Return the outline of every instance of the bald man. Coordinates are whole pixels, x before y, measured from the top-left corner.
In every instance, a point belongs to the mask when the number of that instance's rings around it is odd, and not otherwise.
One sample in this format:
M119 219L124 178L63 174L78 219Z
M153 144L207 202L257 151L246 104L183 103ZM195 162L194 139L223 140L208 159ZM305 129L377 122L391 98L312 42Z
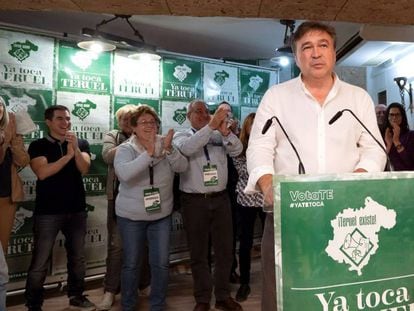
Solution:
M387 106L383 104L379 104L375 106L375 110L377 121L378 126L380 130L382 137L384 137L386 128L385 129L386 123L386 112Z

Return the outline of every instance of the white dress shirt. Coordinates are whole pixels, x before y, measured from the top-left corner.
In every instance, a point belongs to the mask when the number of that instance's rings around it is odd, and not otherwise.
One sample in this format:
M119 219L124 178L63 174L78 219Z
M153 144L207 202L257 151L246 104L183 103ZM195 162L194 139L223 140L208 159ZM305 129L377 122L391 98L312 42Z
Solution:
M247 153L247 165L249 173L249 179L245 192L259 191L256 184L259 178L266 174L280 174L287 175L298 174L298 160L286 137L275 120L265 135L261 134L265 121L273 116L277 116L297 150L302 160L307 174L352 172L359 167L371 172L381 171L385 168L386 157L383 151L350 113L346 112L332 126L327 123L339 110L350 109L359 118L378 140L382 142L381 136L377 125L373 102L367 92L360 88L341 81L336 75L334 84L322 106L316 100L306 88L300 76L287 82L271 87L265 94L257 111L250 137Z
M217 130L213 130L207 125L199 130L189 129L187 131L179 132L174 135L173 143L180 151L184 155L188 158L189 168L180 174L180 190L187 193L199 193L218 192L226 189L228 176L227 159L227 154L234 157L240 154L243 148L242 144L236 135L231 133L226 137L222 136ZM205 186L203 180L203 166L208 163L204 150L204 146L206 146L208 154L211 164L217 166L218 176L218 184L214 186Z

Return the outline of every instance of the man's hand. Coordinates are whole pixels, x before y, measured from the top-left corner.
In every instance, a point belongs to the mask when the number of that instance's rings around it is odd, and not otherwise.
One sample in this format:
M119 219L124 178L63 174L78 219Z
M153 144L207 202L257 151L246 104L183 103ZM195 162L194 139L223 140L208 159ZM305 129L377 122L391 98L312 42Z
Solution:
M66 134L66 140L68 143L68 144L72 145L74 151L76 152L78 149L78 140L75 133L70 131L69 130Z
M209 127L214 130L219 129L219 128L222 124L222 123L226 124L225 119L226 121L228 111L223 107L219 107L211 118L209 123Z
M271 174L266 174L259 178L260 179L256 182L264 196L264 209L267 211L273 211L274 198L272 181L273 177Z

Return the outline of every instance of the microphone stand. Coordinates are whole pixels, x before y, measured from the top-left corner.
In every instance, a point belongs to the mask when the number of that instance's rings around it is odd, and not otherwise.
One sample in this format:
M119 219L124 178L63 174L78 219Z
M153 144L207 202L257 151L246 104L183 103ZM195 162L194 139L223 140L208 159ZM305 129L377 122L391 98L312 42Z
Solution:
M279 125L287 139L295 153L298 159L299 163L298 168L298 172L301 176L301 174L306 174L304 166L302 161L297 150L292 142L289 137L284 128L277 117L275 116L274 116L267 120L267 121L265 124L264 128L263 126L262 134L265 134L269 128L271 124L273 119L275 119Z
M348 109L344 109L339 111L331 118L330 122L329 120L329 125L332 125L336 120L340 118L345 111L350 113L358 122L368 133L381 148L384 152L386 155L387 159L387 163L389 168L391 172L394 171L394 168L389 158L389 156L386 150L383 145L378 140L371 132L363 123L353 112L352 110Z

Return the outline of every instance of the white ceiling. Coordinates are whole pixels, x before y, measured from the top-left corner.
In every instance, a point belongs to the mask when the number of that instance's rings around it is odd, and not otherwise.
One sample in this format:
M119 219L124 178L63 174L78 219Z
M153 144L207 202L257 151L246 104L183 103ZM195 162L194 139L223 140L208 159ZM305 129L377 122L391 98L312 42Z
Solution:
M278 19L262 18L207 17L165 16L155 15L135 15L130 18L130 22L144 37L147 44L154 45L163 50L204 57L234 59L269 59L275 56L275 49L283 45L285 26L281 24ZM60 11L0 11L0 23L6 23L50 31L60 35L67 33L69 38L75 39L80 37L81 29L85 27L93 28L104 19L111 19L113 15L106 14ZM132 30L125 20L119 19L98 28L103 31L140 41L135 37ZM338 32L338 48L359 30L360 24L341 22L331 22ZM300 24L300 20L296 24Z
M275 56L275 49L282 46L285 30L285 26L281 24L279 19L271 18L201 17L163 15L135 15L130 18L131 24L143 35L146 43L155 46L161 50L203 57L224 59L243 60L268 60ZM349 39L359 33L363 40L349 51L337 64L346 66L377 66L401 53L412 50L412 42L414 42L414 26L393 26L385 25L379 26L338 21L329 23L337 29L337 49L342 48ZM0 10L0 25L10 24L49 32L53 35L61 37L66 34L68 40L80 40L82 28L95 28L101 21L110 19L115 16L111 14L90 13L78 11L5 11ZM118 19L98 28L102 31L139 41L125 19ZM302 22L297 20L296 26Z

